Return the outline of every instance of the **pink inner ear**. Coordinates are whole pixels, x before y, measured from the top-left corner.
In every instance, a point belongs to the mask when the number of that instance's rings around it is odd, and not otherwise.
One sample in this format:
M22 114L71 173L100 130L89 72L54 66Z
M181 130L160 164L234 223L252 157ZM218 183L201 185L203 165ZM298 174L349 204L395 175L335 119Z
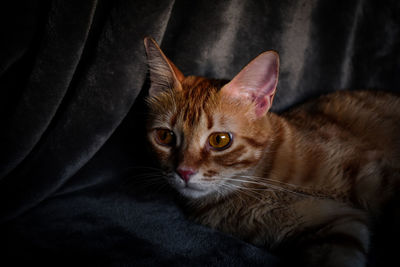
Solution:
M257 116L262 116L270 109L275 92L278 80L279 66L279 57L277 53L272 51L268 51L263 53L254 59L235 76L232 81L225 85L222 91L232 97L242 99L244 97L249 99L256 104L256 112Z

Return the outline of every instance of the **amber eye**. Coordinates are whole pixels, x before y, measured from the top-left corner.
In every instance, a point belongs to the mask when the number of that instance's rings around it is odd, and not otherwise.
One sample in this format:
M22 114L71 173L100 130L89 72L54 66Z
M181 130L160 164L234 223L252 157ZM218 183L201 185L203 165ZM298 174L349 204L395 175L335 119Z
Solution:
M230 133L224 132L217 132L219 133L214 133L210 135L209 140L209 145L213 148L218 150L222 150L227 148L231 145L232 141L232 137Z
M161 145L165 145L170 146L174 144L175 140L175 136L173 132L167 129L156 129L155 136L156 134L156 141Z

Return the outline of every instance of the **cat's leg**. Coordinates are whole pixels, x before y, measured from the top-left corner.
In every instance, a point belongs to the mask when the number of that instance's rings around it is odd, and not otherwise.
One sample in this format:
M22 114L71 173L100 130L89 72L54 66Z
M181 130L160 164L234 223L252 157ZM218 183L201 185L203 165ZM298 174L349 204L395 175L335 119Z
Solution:
M366 224L357 220L351 220L345 218L333 222L320 229L312 236L310 235L308 240L301 244L303 252L302 258L303 258L306 266L317 266L358 267L365 266L368 249L369 237L369 232Z
M291 247L298 260L295 266L312 266L349 267L359 267L366 266L366 262L370 237L367 220L365 215L362 211L345 206L342 204L328 201L317 206L310 207L308 211L304 210L307 214L304 218L306 226L302 232L297 236Z

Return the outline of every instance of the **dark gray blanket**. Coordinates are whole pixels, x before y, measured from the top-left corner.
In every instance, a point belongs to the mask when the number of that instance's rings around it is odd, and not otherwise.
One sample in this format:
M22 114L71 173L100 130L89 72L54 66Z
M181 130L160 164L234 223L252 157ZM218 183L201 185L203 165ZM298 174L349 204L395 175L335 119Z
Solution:
M400 2L396 0L382 2L370 0L346 1L303 0L297 1L187 1L183 0L109 1L38 1L28 0L20 2L7 0L0 3L0 145L0 219L1 261L50 263L56 266L78 264L93 266L107 265L242 266L276 266L290 260L290 253L275 255L230 236L195 224L187 220L173 191L155 181L154 162L146 150L144 134L145 108L143 101L148 85L143 38L149 34L158 41L166 54L184 73L219 78L231 78L249 61L263 51L273 49L281 55L281 73L273 110L282 111L311 97L338 90L367 88L400 92ZM382 213L384 218L374 229L370 266L384 266L396 257L396 247L389 244L400 236L396 226L396 205Z

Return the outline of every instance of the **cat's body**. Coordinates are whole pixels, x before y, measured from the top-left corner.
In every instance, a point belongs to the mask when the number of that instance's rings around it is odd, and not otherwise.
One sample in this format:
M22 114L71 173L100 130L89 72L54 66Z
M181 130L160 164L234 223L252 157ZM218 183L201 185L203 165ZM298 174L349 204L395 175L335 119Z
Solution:
M400 109L400 100L391 94L363 91L355 92L340 92L328 95L307 103L280 115L268 113L268 119L275 131L266 138L273 140L269 148L265 150L254 171L241 176L241 179L251 178L248 183L244 182L241 187L246 188L219 201L192 200L195 211L193 217L196 221L235 235L258 245L271 246L278 245L292 235L296 236L303 231L312 228L316 229L325 226L329 222L331 226L337 222L341 224L343 219L356 219L356 223L369 224L365 213L359 211L379 212L379 208L397 186L400 178L399 169L395 167L400 165L399 157ZM347 235L359 235L367 240L368 232L357 233L353 228L339 230ZM381 101L386 102L387 107L382 108ZM387 117L382 122L381 117ZM363 231L363 225L358 228ZM265 144L269 142L259 142Z
M364 266L369 244L369 215L379 213L379 209L397 187L400 163L400 99L392 94L363 91L334 93L309 102L280 115L267 112L271 105L276 87L279 62L275 53L264 53L254 60L229 83L192 76L185 77L162 53L154 41L146 38L145 43L151 69L149 139L171 184L188 199L188 209L193 219L200 223L234 235L260 246L275 248L287 245L300 245L297 254L305 266Z

